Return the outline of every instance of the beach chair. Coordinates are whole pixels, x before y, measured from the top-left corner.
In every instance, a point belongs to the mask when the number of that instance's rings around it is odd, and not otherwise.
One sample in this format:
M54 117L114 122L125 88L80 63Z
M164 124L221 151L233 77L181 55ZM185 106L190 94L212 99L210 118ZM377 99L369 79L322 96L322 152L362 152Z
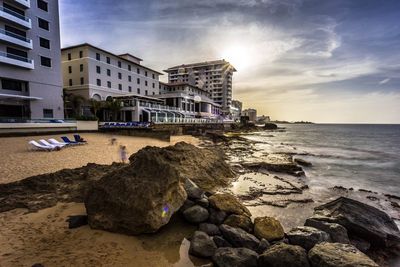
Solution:
M47 151L51 151L55 150L55 147L43 145L36 142L37 141L32 140L32 141L27 142L36 149L38 150Z
M57 148L62 148L66 145L59 145L51 144L45 140L44 139L40 139L39 142L40 143L46 146L52 146L56 148L59 147Z
M71 145L71 144L63 142L59 142L58 140L51 138L52 139L48 139L48 142L53 145L62 145L64 146Z
M87 143L87 141L82 138L79 134L75 134L73 135L76 142L83 143Z
M79 142L73 141L72 141L66 136L62 136L61 139L66 143L72 145L77 145L84 144Z

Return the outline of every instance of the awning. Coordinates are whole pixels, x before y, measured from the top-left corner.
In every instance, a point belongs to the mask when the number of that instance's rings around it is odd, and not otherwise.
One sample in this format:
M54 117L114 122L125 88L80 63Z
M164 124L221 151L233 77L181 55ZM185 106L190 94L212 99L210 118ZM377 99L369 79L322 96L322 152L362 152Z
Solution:
M0 99L4 99L21 100L43 100L43 98L30 96L17 95L7 94L1 94L0 92Z

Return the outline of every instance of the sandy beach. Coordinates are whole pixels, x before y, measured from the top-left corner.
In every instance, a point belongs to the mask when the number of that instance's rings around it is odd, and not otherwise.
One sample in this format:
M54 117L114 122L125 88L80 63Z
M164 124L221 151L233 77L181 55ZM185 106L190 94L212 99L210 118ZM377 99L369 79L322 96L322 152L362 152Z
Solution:
M187 253L189 242L184 238L190 236L194 229L183 222L176 221L161 230L157 235L129 236L115 234L103 231L93 230L88 226L70 230L66 221L67 216L85 214L85 206L81 203L60 203L56 206L34 213L28 213L21 208L0 214L0 267L29 266L38 263L49 266L194 266ZM118 148L120 144L126 146L130 155L145 146L167 146L182 141L198 145L198 139L190 136L172 137L170 143L148 138L117 136L117 145L111 146L109 135L94 133L81 135L88 141L87 145L66 148L60 151L50 152L37 152L29 151L28 140L34 140L53 138L54 135L45 136L0 138L2 160L0 166L1 177L0 183L7 183L20 180L30 176L52 172L67 168L75 168L83 166L88 163L109 164L118 160Z

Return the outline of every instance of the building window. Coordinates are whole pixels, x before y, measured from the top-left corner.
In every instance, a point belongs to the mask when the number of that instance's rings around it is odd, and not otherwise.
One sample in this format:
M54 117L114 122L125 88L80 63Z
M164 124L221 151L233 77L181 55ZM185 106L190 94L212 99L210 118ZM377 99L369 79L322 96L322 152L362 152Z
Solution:
M137 74L140 74L140 70L141 69L137 68Z
M44 11L48 12L48 3L42 0L37 0L37 4L38 8Z
M137 94L140 94L140 88L137 88Z
M118 61L118 67L121 68L122 66L122 65L121 61Z
M155 74L153 72L152 77L154 80L155 78Z
M101 74L101 67L100 66L96 66L96 72L99 74Z
M110 88L111 88L111 82L109 80L107 83L107 87Z
M148 86L148 82L146 80L145 82L145 86Z
M132 80L132 78L129 74L128 79L128 81L131 82Z
M68 69L68 71L71 75L72 71L72 66L69 66Z
M132 92L132 87L130 85L128 88L129 92Z
M151 93L154 95L155 95L155 92Z
M148 91L146 89L145 91L145 95L147 96L148 95Z
M128 65L128 70L131 71L131 65Z
M140 84L140 78L137 78L137 84Z
M69 79L69 86L72 86L73 84L73 80L71 79Z
M6 79L2 78L1 81L1 83L2 89L7 90L20 91L27 90L28 88L28 83L26 82L15 80Z
M50 58L41 56L41 65L47 67L51 67L51 60Z
M83 85L84 83L84 78L82 76L80 79L80 84Z
M79 57L82 58L83 58L83 51L79 51Z
M68 60L70 61L72 58L71 53L68 53Z
M96 83L97 81L97 86L101 86L101 81L102 80L98 79L97 79Z
M145 75L147 78L148 74L147 71L145 71Z
M80 64L80 72L83 72L84 68L83 64Z
M101 59L100 54L98 53L96 53L96 60L100 61Z
M43 109L43 117L46 118L53 118L53 109Z
M39 27L45 30L49 31L49 22L43 19L39 18L38 17L38 21Z
M122 73L118 73L118 78L121 79L122 79Z
M110 57L107 57L106 60L107 64L111 64L111 61Z
M47 39L41 37L39 38L40 40L40 46L44 48L50 49L50 41Z
M107 76L111 76L111 70L109 69L107 69Z
M152 88L155 88L155 83L152 83Z
M122 90L122 84L119 84L118 86L119 90Z

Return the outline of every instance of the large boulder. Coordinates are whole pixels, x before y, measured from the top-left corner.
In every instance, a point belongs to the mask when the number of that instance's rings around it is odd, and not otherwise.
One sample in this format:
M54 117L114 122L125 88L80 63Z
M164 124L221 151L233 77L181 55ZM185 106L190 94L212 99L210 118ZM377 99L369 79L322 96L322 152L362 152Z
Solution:
M260 242L256 237L239 228L235 228L224 224L220 226L220 230L224 238L235 247L243 247L248 248L253 250L257 250L258 247Z
M225 162L223 152L217 149L213 148L202 149L190 144L184 142L180 142L172 146L163 148L155 147L147 147L143 149L129 158L130 162L134 162L141 153L146 153L156 157L156 159L150 158L146 164L147 168L152 168L155 160L162 160L169 164L178 171L180 177L193 181L197 186L206 191L213 191L215 187L224 186L229 185L229 180L235 176L229 165Z
M259 256L258 263L258 267L308 267L310 266L307 258L307 254L305 250L300 246L290 245L283 243L275 244L261 255Z
M187 197L186 193L183 186L184 180L179 173L177 168L171 165L164 154L159 152L169 150L152 149L143 149L136 154L131 163L112 172L107 173L98 181L92 184L85 198L85 204L87 212L89 225L93 228L128 234L132 234L153 233L163 226L168 223L171 217L183 204Z
M213 257L213 261L217 267L257 267L257 257L258 257L257 253L249 249L245 248L235 248L223 247L217 249Z
M253 224L250 218L250 217L243 215L230 214L232 215L228 216L224 222L224 224L228 225L233 227L240 228L248 232L252 232L253 228Z
M249 210L242 204L239 201L236 197L230 194L225 193L221 193L219 194L215 194L210 197L209 198L210 205L214 208L225 212L228 214L232 214L243 215L251 216L251 214Z
M183 212L183 215L186 220L191 223L200 223L205 221L209 218L209 214L208 210L198 205L195 205L187 209Z
M282 226L279 221L272 217L266 217L268 216L264 217L261 217L255 218L254 223L254 233L257 238L261 239L263 238L269 241L272 241L282 239L284 236L284 230Z
M200 231L196 231L193 236L191 240L189 251L190 254L195 256L202 257L212 257L214 254L217 248L213 240L205 233Z
M209 212L210 214L209 219L210 223L218 225L222 224L227 216L226 212L224 211L218 210L211 208L209 208Z
M352 199L341 197L340 198L316 208L314 214L313 219L325 221L333 223L337 223L345 227L351 236L355 236L361 239L368 240L373 246L380 247L388 247L400 243L400 232L397 226L390 216L376 208Z
M335 243L328 243L324 242L316 245L309 251L308 255L310 263L314 267L378 267L378 265L364 254L351 245L347 244Z
M294 228L287 233L287 237L289 240L290 244L297 245L298 245L304 248L308 251L309 250L317 244L322 242L326 242L330 241L330 235L325 232L315 228L306 226L300 226L295 228Z
M304 225L307 226L313 227L323 231L329 234L331 238L332 242L349 244L350 243L347 231L347 229L341 225L336 223L331 223L323 221L320 221L309 218L310 219L307 219Z

